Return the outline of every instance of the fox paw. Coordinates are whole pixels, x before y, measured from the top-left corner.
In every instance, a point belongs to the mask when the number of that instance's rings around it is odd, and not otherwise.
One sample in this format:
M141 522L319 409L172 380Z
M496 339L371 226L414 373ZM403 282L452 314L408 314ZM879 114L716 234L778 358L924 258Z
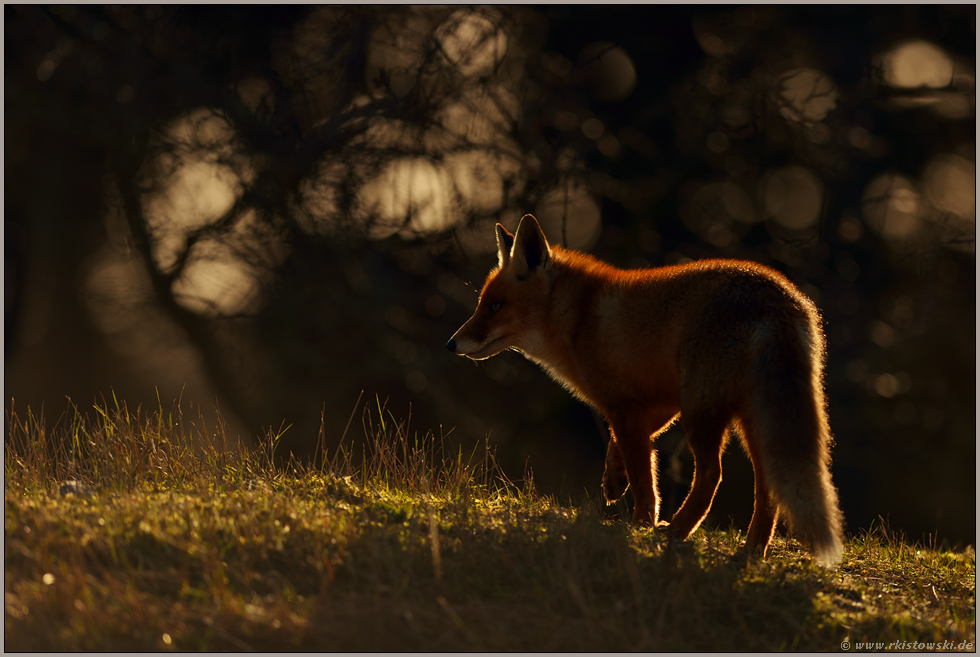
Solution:
M607 502L611 504L623 497L629 485L627 477L623 475L611 475L608 473L604 473L602 485L604 496Z
M672 539L680 541L686 541L693 532L693 530L689 529L685 530L678 525L668 522L661 521L658 526Z

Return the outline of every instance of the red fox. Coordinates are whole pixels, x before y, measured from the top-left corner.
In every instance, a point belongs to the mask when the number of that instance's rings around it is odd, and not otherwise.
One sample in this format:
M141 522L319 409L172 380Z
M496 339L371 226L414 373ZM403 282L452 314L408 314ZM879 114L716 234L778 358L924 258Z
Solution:
M480 361L509 348L540 365L574 395L602 413L611 427L602 491L610 504L632 487L635 502L632 522L666 526L671 536L682 541L694 532L708 513L722 476L721 454L734 427L753 463L756 497L745 548L765 554L779 514L783 514L798 537L824 566L835 566L842 553L841 513L829 469L831 439L822 384L824 341L817 308L780 273L756 263L732 260L708 260L652 269L620 270L582 253L550 245L533 215L524 215L514 236L497 223L498 264L485 281L474 315L445 344L450 351ZM687 497L669 523L660 523L653 440L678 418L695 461L693 482Z

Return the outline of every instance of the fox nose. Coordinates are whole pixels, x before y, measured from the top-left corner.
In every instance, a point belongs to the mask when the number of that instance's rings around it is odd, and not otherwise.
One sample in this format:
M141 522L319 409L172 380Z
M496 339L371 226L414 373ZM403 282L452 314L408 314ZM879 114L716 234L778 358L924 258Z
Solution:
M454 339L450 339L445 345L447 349L451 352L455 353L456 349L456 343Z

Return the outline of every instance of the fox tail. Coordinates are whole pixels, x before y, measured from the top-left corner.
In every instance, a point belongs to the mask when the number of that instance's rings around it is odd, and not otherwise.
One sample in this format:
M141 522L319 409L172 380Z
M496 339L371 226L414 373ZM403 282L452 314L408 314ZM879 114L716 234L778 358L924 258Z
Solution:
M825 407L822 377L824 346L822 333L813 317L758 333L752 372L752 404L758 451L772 499L798 539L810 548L819 563L830 568L838 563L842 554L842 517L839 509L837 492L832 483L830 473L830 448L832 440Z

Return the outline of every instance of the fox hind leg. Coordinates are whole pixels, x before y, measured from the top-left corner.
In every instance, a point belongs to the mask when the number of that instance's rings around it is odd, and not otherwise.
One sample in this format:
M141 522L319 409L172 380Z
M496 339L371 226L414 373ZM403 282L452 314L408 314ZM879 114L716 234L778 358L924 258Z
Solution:
M685 426L686 438L694 456L695 466L694 477L691 488L684 502L669 523L671 536L684 541L696 530L707 514L721 480L721 456L728 432L729 417L696 417ZM692 414L682 412L682 424Z
M759 449L748 432L752 426L742 421L740 433L753 466L755 485L754 510L750 523L745 546L748 552L761 552L761 556L764 558L775 529L778 516L778 510L771 497L768 480L764 470L764 463Z

